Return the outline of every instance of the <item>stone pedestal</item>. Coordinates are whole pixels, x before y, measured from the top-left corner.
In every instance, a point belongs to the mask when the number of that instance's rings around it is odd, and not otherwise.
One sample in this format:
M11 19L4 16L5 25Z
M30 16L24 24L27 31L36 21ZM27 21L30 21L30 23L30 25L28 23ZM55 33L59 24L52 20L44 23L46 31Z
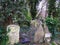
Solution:
M21 26L17 25L11 24L13 25L8 25L7 28L8 34L7 34L9 37L9 43L8 41L9 45L14 45L14 43L18 43L19 41L19 35L20 27Z

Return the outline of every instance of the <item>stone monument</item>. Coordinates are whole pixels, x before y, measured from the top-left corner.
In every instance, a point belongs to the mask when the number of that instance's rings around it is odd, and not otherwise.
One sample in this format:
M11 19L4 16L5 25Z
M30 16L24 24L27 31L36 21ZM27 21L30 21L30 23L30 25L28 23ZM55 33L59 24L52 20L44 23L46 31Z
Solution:
M8 44L10 45L14 45L14 44L19 42L19 36L20 26L19 25L11 24L12 25L8 25L7 28L8 34L7 34L9 38Z

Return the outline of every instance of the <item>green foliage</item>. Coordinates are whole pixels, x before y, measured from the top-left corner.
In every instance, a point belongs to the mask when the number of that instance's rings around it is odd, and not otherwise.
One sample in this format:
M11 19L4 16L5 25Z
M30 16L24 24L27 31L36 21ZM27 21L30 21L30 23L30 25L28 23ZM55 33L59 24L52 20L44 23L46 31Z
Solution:
M60 28L60 2L58 0L48 0L48 17L51 17L46 19L46 23L47 23L49 30L51 32L53 37L55 36L56 33L58 33L58 30L60 30L59 28ZM56 1L58 1L59 3L58 5L56 5ZM57 7L56 7L57 6ZM51 18L52 17L52 18Z
M0 45L6 45L8 40L7 31L2 27L0 27Z
M56 15L56 4L55 6L56 2L55 4L56 0L48 0L48 15L50 18L52 14L54 18L55 16L56 18L57 13Z
M59 3L56 9L57 9L57 17L58 21L59 21L57 25L57 29L60 30L60 0L59 1Z
M56 30L56 28L58 21L55 17L54 19L52 18L48 18L50 17L46 18L46 23L50 32L52 33L52 39L53 39L55 35L54 30Z
M37 11L36 13L36 5L38 2L38 0L28 0L29 4L31 10L30 10L32 18L34 19L36 15Z
M0 16L1 14L0 18L1 22L3 19L4 22L8 21L9 22L8 20L12 20L13 23L13 21L18 23L18 20L20 22L25 20L26 22L26 20L30 21L32 18L30 12L30 8L27 2L29 1L25 0L15 0L17 1L13 0L1 0L0 3L0 7L2 7L0 10ZM3 18L2 19L2 17L3 17Z
M55 17L54 19L52 18L47 17L46 19L46 23L49 27L49 30L51 28L55 28L56 24L57 26L58 21Z
M58 21L59 23L58 16L59 11L57 11L56 2L58 0L48 0L48 18L46 19L46 23L49 29L49 30L52 34L52 38L54 38L55 34L55 32L53 32L57 29Z

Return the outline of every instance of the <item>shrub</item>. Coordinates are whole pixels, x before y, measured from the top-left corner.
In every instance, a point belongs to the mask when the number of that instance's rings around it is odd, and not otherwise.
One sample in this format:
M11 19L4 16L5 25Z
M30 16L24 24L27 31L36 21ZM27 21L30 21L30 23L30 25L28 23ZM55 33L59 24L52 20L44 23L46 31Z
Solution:
M54 18L54 19L50 17L47 17L46 19L46 23L50 32L51 32L53 37L55 36L54 30L56 30L56 27L58 22L57 18Z
M7 31L2 27L0 27L0 45L6 45L8 40Z

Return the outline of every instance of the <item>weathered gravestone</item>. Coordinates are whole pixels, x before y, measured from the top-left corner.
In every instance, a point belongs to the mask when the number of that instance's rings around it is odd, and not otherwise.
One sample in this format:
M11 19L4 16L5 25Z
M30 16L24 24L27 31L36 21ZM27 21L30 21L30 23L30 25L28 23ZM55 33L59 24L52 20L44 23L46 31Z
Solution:
M9 42L8 40L9 45L14 45L14 44L19 42L19 35L20 27L21 26L17 25L11 24L13 25L8 25L7 28L8 34L7 34L9 38Z

